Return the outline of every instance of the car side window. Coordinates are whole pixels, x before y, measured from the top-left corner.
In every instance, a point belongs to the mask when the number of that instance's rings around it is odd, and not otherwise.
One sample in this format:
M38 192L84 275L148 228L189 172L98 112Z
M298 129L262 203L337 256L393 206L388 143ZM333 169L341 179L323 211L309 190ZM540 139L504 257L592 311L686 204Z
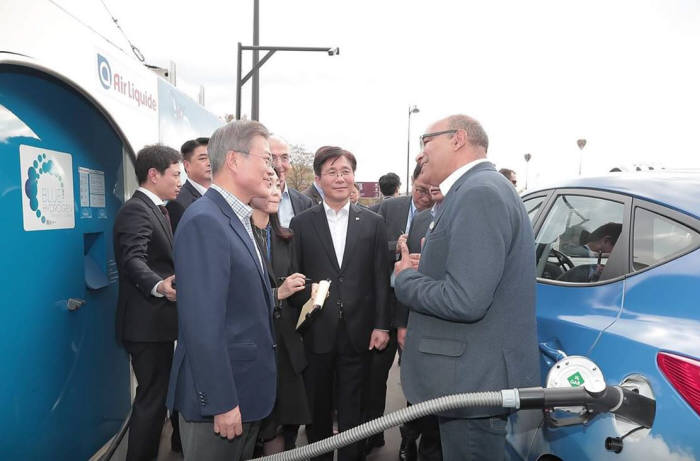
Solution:
M524 200L524 204L529 218L531 223L532 224L539 211L544 203L546 196L535 197Z
M624 213L624 204L606 199L576 195L563 195L558 197L548 213L536 237L536 249L537 277L547 279L575 283L593 283L607 279L605 268L621 233Z
M693 230L677 222L642 208L635 208L633 255L633 267L636 272L650 266L670 260L677 256L692 250L700 245L700 235Z

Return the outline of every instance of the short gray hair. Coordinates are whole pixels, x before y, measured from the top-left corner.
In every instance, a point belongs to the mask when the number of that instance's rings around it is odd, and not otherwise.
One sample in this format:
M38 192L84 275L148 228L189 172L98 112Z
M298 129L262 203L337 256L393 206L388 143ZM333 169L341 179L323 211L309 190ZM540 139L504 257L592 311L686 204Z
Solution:
M488 150L488 137L485 131L479 122L475 119L469 116L460 114L450 116L447 120L449 129L462 129L467 133L468 141L472 146L479 146L483 147L485 152Z
M208 150L213 174L216 174L223 165L226 159L226 155L229 151L244 152L248 152L251 142L255 136L261 136L268 140L270 133L264 125L257 121L239 120L234 120L219 128L213 133L209 140Z

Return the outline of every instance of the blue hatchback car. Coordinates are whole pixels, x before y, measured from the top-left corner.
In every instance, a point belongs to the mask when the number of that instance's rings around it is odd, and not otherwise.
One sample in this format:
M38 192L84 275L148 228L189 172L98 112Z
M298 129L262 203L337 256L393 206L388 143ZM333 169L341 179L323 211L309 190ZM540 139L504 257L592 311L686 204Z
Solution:
M597 178L579 178L552 188L527 193L523 198L535 231L537 272L537 316L543 378L543 386L549 370L558 359L573 355L586 356L598 365L609 385L622 384L656 400L656 417L652 429L640 428L622 418L607 414L590 419L574 410L567 412L523 411L512 416L509 423L508 457L512 459L543 460L700 460L700 249L700 174L659 172L613 175ZM622 438L621 451L617 453L606 446L606 438Z

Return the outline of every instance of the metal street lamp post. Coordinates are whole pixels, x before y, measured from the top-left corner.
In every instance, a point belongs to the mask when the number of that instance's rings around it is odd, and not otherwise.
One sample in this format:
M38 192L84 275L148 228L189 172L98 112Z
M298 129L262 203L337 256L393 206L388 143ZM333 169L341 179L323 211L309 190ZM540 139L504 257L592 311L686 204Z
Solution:
M417 113L421 110L415 105L409 106L408 111L408 124L407 147L407 152L406 175L406 195L410 194L409 193L410 175L409 177L410 157L410 148L411 126L411 118L412 114Z
M254 0L253 11L253 46L244 46L238 41L237 70L236 105L236 119L240 119L241 113L241 90L246 81L252 77L251 116L252 120L259 121L259 68L277 51L320 51L327 52L329 56L339 55L339 48L323 47L299 47L259 46L259 0ZM242 54L244 50L253 52L252 61L252 69L245 77L241 78ZM259 57L259 51L269 51L260 61Z

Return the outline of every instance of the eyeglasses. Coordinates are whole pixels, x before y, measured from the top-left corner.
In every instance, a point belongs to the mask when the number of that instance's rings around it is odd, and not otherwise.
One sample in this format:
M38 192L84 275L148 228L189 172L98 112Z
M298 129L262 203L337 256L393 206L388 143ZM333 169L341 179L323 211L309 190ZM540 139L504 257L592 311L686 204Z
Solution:
M338 177L342 178L351 176L355 173L351 170L347 169L344 169L339 171L331 170L321 174L323 175L321 176L329 176L338 178Z
M273 168L273 160L270 152L266 152L265 154L258 154L247 151L234 151L244 154L249 155L253 155L264 159L266 167L267 168Z
M290 159L290 155L286 153L282 154L276 154L272 153L271 155L272 157L272 161L275 162L279 161L283 163L288 163Z
M430 195L430 191L428 189L421 187L415 187L414 189L417 194L420 195Z
M420 136L420 147L421 151L422 151L427 141L428 140L434 137L445 134L453 134L457 132L459 130L455 129L449 129L451 130L447 130L429 133L424 134Z

